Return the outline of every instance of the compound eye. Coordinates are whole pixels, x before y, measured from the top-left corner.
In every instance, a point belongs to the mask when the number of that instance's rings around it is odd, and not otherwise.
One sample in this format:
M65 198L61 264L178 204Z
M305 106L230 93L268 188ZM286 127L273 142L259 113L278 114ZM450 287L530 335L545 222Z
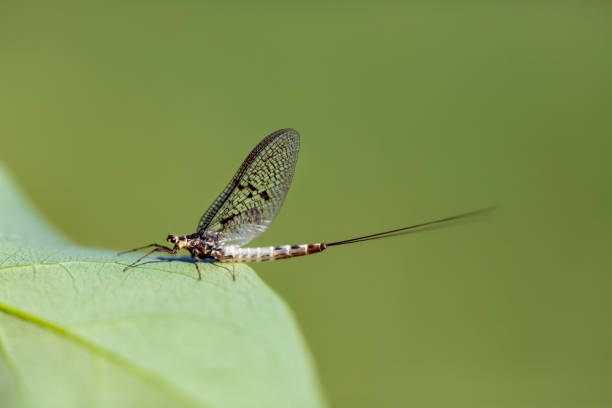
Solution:
M176 242L176 238L172 235L168 235L167 240L169 242L174 243Z

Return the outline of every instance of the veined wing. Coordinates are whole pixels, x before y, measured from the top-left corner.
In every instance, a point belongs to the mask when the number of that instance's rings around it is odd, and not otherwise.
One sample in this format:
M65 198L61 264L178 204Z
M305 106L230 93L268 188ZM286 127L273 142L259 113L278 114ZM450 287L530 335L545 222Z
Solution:
M296 164L299 147L299 133L292 129L284 129L275 132L266 137L252 150L228 185L203 215L198 226L198 234L215 236L219 242L225 245L244 245L266 230L279 212L291 183Z

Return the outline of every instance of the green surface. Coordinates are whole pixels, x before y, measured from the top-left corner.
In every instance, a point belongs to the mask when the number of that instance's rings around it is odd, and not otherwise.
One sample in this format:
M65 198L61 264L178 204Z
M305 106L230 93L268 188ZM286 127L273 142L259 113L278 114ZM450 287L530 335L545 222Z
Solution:
M0 13L0 157L33 202L54 225L79 244L119 250L194 231L199 218L257 142L273 130L291 126L302 133L300 158L290 193L278 219L253 245L273 245L340 240L497 204L502 208L485 220L415 235L330 249L319 255L254 266L256 272L290 304L312 351L329 405L340 407L403 406L436 407L600 407L612 405L611 245L612 67L612 8L605 2L386 3L360 1L342 4L324 2L284 3L108 2L96 7L77 2L3 3Z
M0 172L0 337L0 407L81 407L101 406L166 407L323 406L322 400L311 362L295 323L285 304L244 264L237 269L238 279L235 283L226 268L204 265L206 280L198 281L192 262L151 262L123 273L126 261L109 252L74 247L50 230L15 192L5 174Z

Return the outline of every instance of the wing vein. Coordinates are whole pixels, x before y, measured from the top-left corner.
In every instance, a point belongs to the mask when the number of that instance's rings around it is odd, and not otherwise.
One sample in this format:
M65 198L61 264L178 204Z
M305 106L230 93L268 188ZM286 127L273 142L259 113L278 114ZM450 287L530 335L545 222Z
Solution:
M282 129L271 134L265 138L251 151L227 186L203 215L198 226L198 233L204 236L213 237L223 245L244 245L265 230L278 214L291 183L299 149L299 134L294 129Z

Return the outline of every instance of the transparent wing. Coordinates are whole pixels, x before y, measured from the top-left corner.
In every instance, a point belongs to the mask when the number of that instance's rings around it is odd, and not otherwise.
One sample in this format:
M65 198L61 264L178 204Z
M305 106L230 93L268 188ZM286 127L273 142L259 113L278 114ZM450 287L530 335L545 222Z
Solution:
M228 185L203 215L198 226L198 234L210 236L215 236L217 241L225 245L244 245L266 230L279 212L291 183L296 164L299 147L299 133L292 129L284 129L275 132L266 137L252 150Z

